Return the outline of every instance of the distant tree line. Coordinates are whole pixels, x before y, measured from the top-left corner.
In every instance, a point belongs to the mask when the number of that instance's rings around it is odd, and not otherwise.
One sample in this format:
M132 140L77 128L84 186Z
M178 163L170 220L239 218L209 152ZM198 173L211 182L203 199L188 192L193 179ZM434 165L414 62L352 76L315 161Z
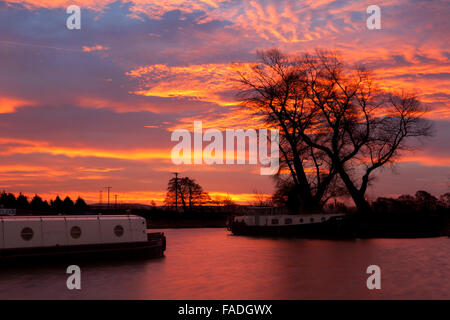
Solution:
M54 200L47 201L42 199L39 195L35 195L30 201L27 196L20 193L17 196L12 193L8 193L4 190L0 195L0 207L5 208L14 208L20 210L40 211L44 211L60 213L65 213L82 212L88 210L89 206L86 204L85 200L79 197L74 201L68 196L66 196L63 201L58 195Z
M450 236L450 193L445 193L438 198L425 191L421 190L412 195L404 195L394 198L381 197L371 203L373 214L372 218L368 220L365 229L361 232L369 237L374 236L397 237L406 237L435 236L437 235Z
M397 198L391 198L381 197L372 203L372 206L375 213L387 213L406 214L423 213L430 214L449 213L450 207L450 193L445 193L438 198L423 190L418 190L414 196L410 195L402 195Z
M380 197L373 201L369 202L372 212L378 214L392 213L393 214L402 214L425 213L429 214L438 213L450 213L450 193L443 194L437 197L424 190L419 190L413 195L402 195L396 198L386 197ZM285 185L279 186L275 193L270 200L271 205L285 207L294 213L298 213L298 203L295 202L298 200L295 193L295 189L291 188L286 183ZM352 212L351 208L346 206L343 202L337 201L329 201L325 208L335 211L342 212Z

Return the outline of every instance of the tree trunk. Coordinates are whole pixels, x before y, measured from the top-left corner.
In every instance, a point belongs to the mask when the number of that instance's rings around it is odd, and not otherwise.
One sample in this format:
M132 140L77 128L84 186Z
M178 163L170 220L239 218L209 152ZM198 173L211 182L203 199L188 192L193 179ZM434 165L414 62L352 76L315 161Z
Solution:
M312 210L316 210L320 207L320 203L313 198L309 183L305 174L303 166L300 160L300 157L296 151L296 150L292 149L294 156L293 162L295 171L297 178L298 183L297 187L299 196L303 204L303 209L308 211ZM291 147L294 148L294 146Z
M359 213L364 214L371 214L372 210L364 195L364 192L362 192L355 186L339 161L336 161L336 167L341 178L345 185L346 185L347 189L355 204Z

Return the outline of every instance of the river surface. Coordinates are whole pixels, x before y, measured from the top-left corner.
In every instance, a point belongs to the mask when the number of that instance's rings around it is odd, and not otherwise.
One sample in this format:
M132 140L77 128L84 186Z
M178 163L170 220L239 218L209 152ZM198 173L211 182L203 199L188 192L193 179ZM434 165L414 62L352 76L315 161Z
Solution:
M224 229L169 229L164 231L167 237L167 250L163 258L153 260L92 262L81 262L81 290L67 290L67 265L61 264L0 268L0 299L450 299L450 239L446 237L418 239L379 239L339 241L295 239L271 239L234 236ZM365 272L369 265L378 265L381 269L381 290L368 290L365 283L370 275Z

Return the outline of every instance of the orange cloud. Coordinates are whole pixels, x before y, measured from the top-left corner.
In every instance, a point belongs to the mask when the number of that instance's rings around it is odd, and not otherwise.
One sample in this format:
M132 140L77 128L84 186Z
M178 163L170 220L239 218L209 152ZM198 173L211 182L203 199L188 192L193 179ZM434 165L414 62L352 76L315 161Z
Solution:
M266 199L268 199L272 196L270 194L266 194L246 193L228 193L217 191L213 191L208 193L212 199L218 200L222 200L228 198L229 198L234 202L238 204L247 205L252 203L255 202L258 197L262 197Z
M230 21L234 24L230 28L242 30L245 36L249 38L256 36L269 41L276 40L282 43L295 43L316 40L339 32L330 22L318 29L313 24L313 15L323 12L324 16L328 11L326 6L334 0L311 0L294 2L290 1L276 1L262 2L251 0L236 2L229 0L169 0L163 1L131 0L130 16L139 19L142 14L154 19L160 19L165 13L175 10L187 14L199 11L205 13L196 21L199 25L213 20ZM39 8L66 8L75 2L68 0L6 0L11 3L22 3L30 9ZM349 3L338 9L329 9L333 14L333 19L344 21L346 30L353 30L347 13L351 10L365 11L364 4ZM113 0L80 0L75 3L82 8L100 11L117 1Z
M87 52L102 51L109 50L109 48L101 45L95 45L90 47L88 46L83 46L82 48L83 52Z
M398 162L415 162L425 166L433 166L450 167L450 157L448 156L434 156L414 155L404 155L398 159Z
M77 169L81 172L88 172L101 173L114 172L121 171L124 169L122 168L89 168L81 167Z
M158 18L168 11L179 10L185 13L191 13L198 10L203 11L218 8L220 4L228 2L228 0L169 0L159 1L137 0L131 0L134 6L130 9L135 13L142 13L154 18ZM21 3L30 9L39 8L48 8L52 9L59 8L66 8L71 5L75 4L83 8L87 8L93 10L101 10L113 3L117 2L117 0L79 0L75 1L71 0L6 0L6 2L13 3Z
M26 178L33 177L61 177L67 175L67 171L63 170L57 170L57 169L40 166L24 165L0 165L0 176L2 181L9 180L17 180L26 177Z
M0 144L5 144L3 152L4 155L19 154L44 153L54 155L64 155L72 158L75 157L93 157L119 159L130 160L150 160L152 159L167 160L171 159L171 155L170 150L140 149L124 150L106 150L90 148L79 148L51 145L51 143L44 141L37 141L1 138L0 139Z
M217 129L223 131L227 129L258 129L264 127L262 120L262 116L253 115L250 110L239 107L226 109L223 113L221 112L207 112L190 117L183 117L173 126L166 129L172 131L176 129L185 129L193 132L193 127L194 121L202 121L202 126L203 130L212 129Z
M145 15L152 19L159 19L166 13L176 9L185 15L199 11L203 13L196 22L200 24L215 20L233 22L227 28L241 30L245 38L253 38L258 37L267 41L275 41L282 44L290 44L325 39L328 44L330 39L336 37L344 31L349 32L362 31L365 27L364 21L353 22L349 13L360 12L364 14L368 4L360 1L345 2L335 7L336 0L307 0L299 1L275 0L269 1L247 0L240 1L224 0L167 0L161 1L131 0L123 2L131 3L130 12L130 17L140 19ZM103 10L117 1L115 0L79 0L75 2L71 0L5 0L10 3L20 3L30 9L39 8L66 8L70 5L76 4L83 8L99 11ZM406 2L399 0L384 0L382 3L383 9L398 7ZM389 21L385 22L391 27L396 27L405 21ZM339 27L335 26L335 22L339 23ZM321 22L319 27L317 21Z
M0 114L3 113L10 113L14 112L16 108L21 107L27 106L31 106L35 105L35 102L27 100L21 98L11 97L5 96L0 94Z
M116 1L112 0L80 0L76 1L70 0L6 0L6 2L11 3L18 3L23 5L30 9L41 8L55 9L58 8L66 8L71 5L76 5L94 10L100 10L112 3Z
M130 93L147 96L162 97L171 97L195 99L201 101L217 103L222 106L231 106L236 105L235 99L225 97L220 93L233 90L233 83L229 80L235 77L235 68L230 64L209 64L172 67L166 65L159 64L136 68L126 73L130 77L140 80L141 88Z

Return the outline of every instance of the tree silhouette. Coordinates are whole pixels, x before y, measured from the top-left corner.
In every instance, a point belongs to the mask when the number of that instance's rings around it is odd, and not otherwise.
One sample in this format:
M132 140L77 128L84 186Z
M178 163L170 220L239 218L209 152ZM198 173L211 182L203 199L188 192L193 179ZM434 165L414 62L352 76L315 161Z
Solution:
M270 197L266 195L262 192L256 189L253 190L254 198L254 200L250 202L252 206L261 207L269 207L273 206L273 197Z
M440 196L439 199L428 192L423 190L418 190L414 196L410 195L402 195L395 199L393 198L381 197L376 200L373 204L375 211L382 214L389 213L399 214L397 213L407 214L420 213L424 214L437 213L446 213L448 217L450 206L450 193L447 193Z
M33 210L40 210L44 209L44 203L41 197L37 195L35 195L31 201L30 204L30 208Z
M28 198L24 195L21 193L20 193L16 200L16 207L20 209L23 209L28 208L29 203L28 202Z
M444 207L449 208L450 208L450 193L445 193L440 196L439 200L442 204Z
M50 209L50 208L58 212L65 212L69 213L75 210L82 211L86 211L89 207L84 200L79 196L75 203L67 196L63 201L57 196L54 200L50 201L51 205L45 200L45 202L37 193L29 202L27 197L21 193L16 197L14 194L3 191L0 195L0 207L9 208L26 209L30 209L33 211L46 211Z
M421 207L421 209L426 211L435 210L438 205L438 199L434 196L428 192L423 190L416 191L415 198L417 205Z
M360 212L370 212L371 208L364 196L375 170L394 161L401 151L408 148L407 141L411 138L419 138L431 135L431 125L421 117L426 110L413 94L404 92L397 94L384 92L378 89L369 71L362 67L351 68L346 66L335 53L327 51L317 51L313 54L307 53L299 57L285 55L275 48L271 50L260 52L261 63L240 71L239 80L243 88L241 94L243 104L257 114L263 116L266 124L280 129L280 141L281 161L288 168L292 181L302 200L305 208L315 208L324 203L332 185L342 183Z
M66 212L72 212L74 208L74 202L69 198L71 197L67 196L66 197L63 202L63 211Z
M56 200L51 200L51 205L52 209L54 209L59 212L63 211L63 202L58 195L55 199Z
M202 187L193 179L187 177L181 178L175 178L170 179L168 185L165 201L164 201L167 206L175 207L176 203L181 204L184 212L187 212L188 209L191 210L196 206L205 205L210 199L209 195L205 192L204 192Z
M76 201L74 206L75 210L80 211L85 211L89 208L85 201L80 197L78 197Z
M235 203L229 195L228 194L222 199L221 199L220 203L224 206L233 206L237 205Z
M295 200L291 197L291 204L309 210L315 210L321 208L324 203L323 201L332 183L337 183L336 177L337 171L321 149L313 148L304 142L300 132L300 122L308 122L308 119L304 118L303 104L305 100L303 63L299 60L285 56L279 50L273 50L257 52L261 62L250 67L244 66L238 71L238 80L241 85L240 97L244 107L248 108L257 116L261 117L268 126L280 129L280 173L287 171L290 175L290 181L283 179L282 175L278 175L280 185L290 185L297 196Z
M0 205L1 205L5 208L16 208L16 199L15 195L11 193L6 193L4 190L0 196Z

